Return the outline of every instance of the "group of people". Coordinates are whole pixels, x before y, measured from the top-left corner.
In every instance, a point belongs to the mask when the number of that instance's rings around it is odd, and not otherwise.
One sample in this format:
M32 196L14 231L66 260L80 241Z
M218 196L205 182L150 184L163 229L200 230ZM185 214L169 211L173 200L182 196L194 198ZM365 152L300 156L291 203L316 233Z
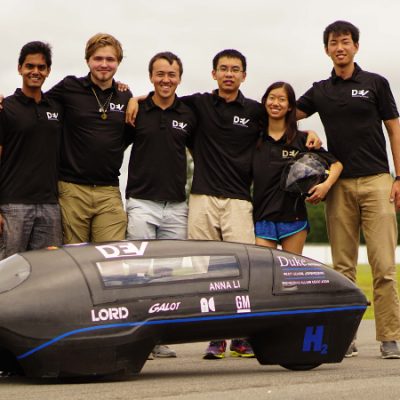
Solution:
M317 153L330 167L329 177L309 190L307 201L314 204L326 199L327 228L332 249L334 268L355 282L359 239L361 227L366 241L373 277L377 340L381 342L381 358L400 358L397 342L400 338L400 313L396 279L395 250L397 239L396 209L400 207L400 176L390 177L382 120L389 135L396 174L400 174L400 128L397 108L387 80L379 75L363 71L354 61L359 45L359 30L348 21L336 21L326 28L323 35L325 51L334 63L331 78L315 83L297 102L293 88L287 82L276 82L268 87L260 103L245 97L239 89L246 77L246 59L239 51L230 49L219 52L213 59L212 76L218 87L214 92L178 97L175 92L182 78L183 68L181 60L171 52L158 53L149 62L149 74L154 90L144 97L133 98L130 91L121 89L113 78L124 55L119 41L109 34L97 34L87 41L85 56L90 73L83 78L68 76L47 92L42 93L42 86L51 70L51 49L47 43L31 42L22 47L17 68L22 77L22 88L3 100L0 115L0 259L21 251L71 243L121 240L168 239L222 240L282 248L297 253L302 252L309 227L304 199L284 191L280 183L282 172L290 160L307 151ZM319 147L319 138L312 132L301 132L296 121L309 116L319 112L326 133L329 152ZM125 149L133 142L129 163L125 213L119 189L119 173ZM243 338L231 340L231 355L246 357L254 356L250 344ZM226 351L226 341L211 341L205 353L205 359L222 359ZM188 203L185 194L187 149L193 154L194 174ZM155 346L154 356L175 357L175 351L166 346ZM355 340L346 355L358 355Z

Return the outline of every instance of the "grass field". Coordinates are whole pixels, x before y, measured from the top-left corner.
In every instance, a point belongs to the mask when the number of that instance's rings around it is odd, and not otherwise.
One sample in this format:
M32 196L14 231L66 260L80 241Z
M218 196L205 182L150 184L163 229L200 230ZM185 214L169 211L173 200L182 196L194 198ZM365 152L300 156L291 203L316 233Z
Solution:
M357 284L365 294L367 298L371 301L371 306L368 307L364 315L363 319L374 319L374 310L372 302L373 297L372 296L372 279L370 267L369 265L359 265L357 268ZM399 291L400 293L400 267L398 264L397 269L397 276Z

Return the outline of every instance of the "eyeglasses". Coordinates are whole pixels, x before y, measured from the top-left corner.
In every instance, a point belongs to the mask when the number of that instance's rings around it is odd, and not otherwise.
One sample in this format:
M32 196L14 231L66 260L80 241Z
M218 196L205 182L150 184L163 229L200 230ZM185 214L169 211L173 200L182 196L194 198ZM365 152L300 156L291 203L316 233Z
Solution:
M221 66L216 70L222 73L225 73L230 72L234 74L239 74L237 73L243 72L240 68L240 67L235 66L233 67Z

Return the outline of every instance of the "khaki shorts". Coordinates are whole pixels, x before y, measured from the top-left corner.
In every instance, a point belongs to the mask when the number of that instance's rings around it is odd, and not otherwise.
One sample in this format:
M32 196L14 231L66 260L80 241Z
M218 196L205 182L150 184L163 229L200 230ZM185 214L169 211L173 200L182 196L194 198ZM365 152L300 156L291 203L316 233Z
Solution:
M189 200L188 233L189 239L206 240L213 240L237 242L251 244L255 244L255 239L252 210L253 211L252 205L249 201L237 199L215 197L214 196L191 194Z
M63 239L65 244L85 242L102 242L125 239L127 222L126 214L124 210L119 187L109 186L93 186L76 184L60 181L59 184L59 201L61 209L63 232Z

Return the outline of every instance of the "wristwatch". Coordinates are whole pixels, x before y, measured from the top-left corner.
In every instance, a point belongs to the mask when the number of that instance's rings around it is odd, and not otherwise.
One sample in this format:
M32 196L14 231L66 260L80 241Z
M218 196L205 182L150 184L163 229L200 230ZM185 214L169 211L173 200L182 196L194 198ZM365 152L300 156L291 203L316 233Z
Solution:
M396 176L395 179L395 181L400 181L400 176Z

